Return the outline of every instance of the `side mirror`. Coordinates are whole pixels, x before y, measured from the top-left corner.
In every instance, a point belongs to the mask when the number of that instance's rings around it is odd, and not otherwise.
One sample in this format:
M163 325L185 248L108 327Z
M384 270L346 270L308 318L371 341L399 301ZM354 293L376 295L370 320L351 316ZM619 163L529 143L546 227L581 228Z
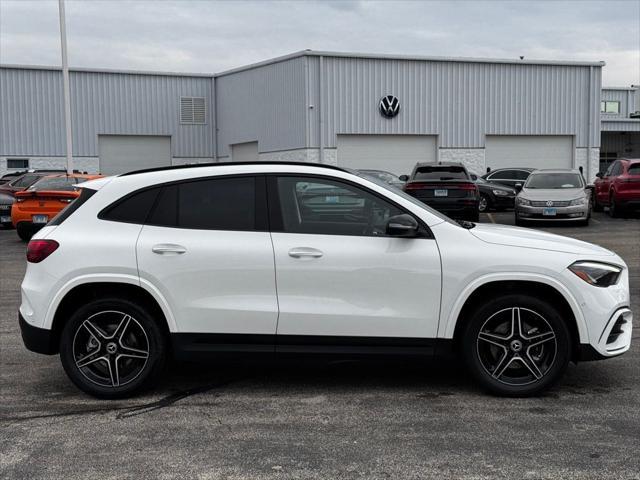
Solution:
M514 186L514 187L518 192L522 190L523 186L523 184L521 183L516 183Z
M605 175L601 172L597 172L599 173L596 173L596 177L599 178L603 178L604 176Z
M399 177L399 181L400 180L404 182L407 182L409 180L409 176L407 175L400 175Z
M413 237L417 236L419 226L418 223L414 217L408 214L401 214L389 218L386 227L386 233L389 235L399 237Z

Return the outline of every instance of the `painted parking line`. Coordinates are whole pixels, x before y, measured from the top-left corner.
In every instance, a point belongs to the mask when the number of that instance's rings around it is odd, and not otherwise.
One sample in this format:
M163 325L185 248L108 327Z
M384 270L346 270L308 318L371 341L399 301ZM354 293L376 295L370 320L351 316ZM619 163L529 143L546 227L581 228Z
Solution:
M487 215L491 222L495 224L496 223L494 218L493 217L491 213L487 213Z

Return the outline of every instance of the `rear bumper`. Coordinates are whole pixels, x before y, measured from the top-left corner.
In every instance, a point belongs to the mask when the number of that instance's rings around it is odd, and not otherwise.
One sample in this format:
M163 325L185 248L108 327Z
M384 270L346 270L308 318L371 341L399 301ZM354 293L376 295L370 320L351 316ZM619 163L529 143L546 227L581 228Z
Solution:
M38 353L50 355L57 354L58 350L57 342L55 336L51 330L39 328L31 325L25 321L22 315L18 312L20 330L24 345L29 350Z

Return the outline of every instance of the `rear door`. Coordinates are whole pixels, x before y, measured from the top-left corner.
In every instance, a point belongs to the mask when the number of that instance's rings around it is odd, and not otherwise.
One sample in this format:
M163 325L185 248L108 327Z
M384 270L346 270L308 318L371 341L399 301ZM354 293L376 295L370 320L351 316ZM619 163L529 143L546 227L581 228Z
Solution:
M438 325L441 283L440 258L436 243L426 229L423 238L397 238L386 235L385 226L390 216L407 212L381 197L351 183L325 177L305 176L269 176L269 194L280 313L278 324L277 346L281 351L302 344L321 346L358 343L363 349L370 345L380 345L389 339L397 345L409 338L435 339Z
M225 176L188 181L164 186L157 199L155 207L140 234L137 246L137 255L141 280L151 282L168 301L175 316L178 331L182 333L248 334L275 335L278 312L276 294L273 250L267 223L265 179L260 176ZM239 339L239 343L247 343L246 339Z

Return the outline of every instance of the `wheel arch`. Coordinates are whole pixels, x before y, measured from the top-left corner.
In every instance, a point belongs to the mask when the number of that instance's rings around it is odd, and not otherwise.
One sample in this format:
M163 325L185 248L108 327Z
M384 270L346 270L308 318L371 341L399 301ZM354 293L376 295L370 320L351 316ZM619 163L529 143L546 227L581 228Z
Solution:
M446 338L452 338L455 346L460 341L461 333L470 318L470 314L476 306L480 304L484 299L499 295L518 293L539 296L549 300L555 307L559 309L564 318L568 319L567 323L574 345L574 351L578 348L580 343L588 343L588 334L585 321L576 301L567 289L558 282L544 277L508 279L486 279L470 286L457 304L449 318L445 333Z
M153 290L151 286L138 282L138 279L126 278L96 278L96 279L72 282L60 291L50 306L45 319L46 328L50 328L52 332L54 345L58 344L60 334L67 318L79 304L85 303L90 300L115 296L135 300L147 308L158 321L161 328L167 335L175 329L175 322L166 302L158 292Z

